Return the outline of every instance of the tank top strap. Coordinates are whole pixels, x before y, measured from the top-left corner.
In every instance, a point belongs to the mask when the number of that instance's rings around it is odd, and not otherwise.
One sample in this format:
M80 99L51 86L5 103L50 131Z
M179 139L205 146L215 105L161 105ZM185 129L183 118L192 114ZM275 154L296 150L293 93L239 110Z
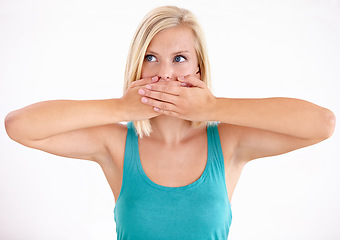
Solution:
M124 161L124 167L126 164L128 168L131 164L134 165L135 163L135 161L134 161L139 154L138 149L138 135L135 128L134 127L133 122L128 122L127 125L127 132L125 148Z
M138 146L138 135L136 130L134 127L133 122L128 122L127 125L127 133L125 147L124 159L123 170L123 176L121 190L118 198L116 202L117 204L123 194L124 196L124 192L129 190L133 184L139 180L138 177L138 164L139 155Z

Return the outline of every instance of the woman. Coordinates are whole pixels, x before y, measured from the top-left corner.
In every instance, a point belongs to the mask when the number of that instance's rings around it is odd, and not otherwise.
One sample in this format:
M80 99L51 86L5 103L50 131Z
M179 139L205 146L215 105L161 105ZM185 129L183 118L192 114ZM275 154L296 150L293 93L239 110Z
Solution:
M317 143L330 137L334 131L335 119L332 111L302 100L289 98L243 99L216 98L209 90L210 78L210 70L202 31L193 15L187 10L174 7L161 7L150 12L143 20L136 32L131 45L126 67L124 95L118 99L78 101L58 100L37 103L12 112L7 115L5 122L8 135L14 140L26 146L62 156L95 161L101 166L116 199L115 216L118 239L227 239L231 222L230 202L241 171L247 162L254 159L281 154ZM124 121L130 122L126 125L119 123Z

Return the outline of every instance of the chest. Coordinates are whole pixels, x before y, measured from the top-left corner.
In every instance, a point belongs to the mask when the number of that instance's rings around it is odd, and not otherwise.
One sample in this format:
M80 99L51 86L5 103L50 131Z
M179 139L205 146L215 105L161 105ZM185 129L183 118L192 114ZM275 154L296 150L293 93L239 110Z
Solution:
M199 179L205 169L208 155L208 146L206 138L201 138L194 141L187 142L177 145L167 145L147 140L143 141L144 140L139 141L139 154L143 170L150 180L159 185L171 187L175 187L184 186L192 183Z
M218 188L209 184L187 189L173 189L166 191L155 188L145 188L141 191L143 184L138 183L134 185L136 191L125 191L115 209L115 217L118 235L129 236L129 239L225 239L227 238L231 221L231 211L227 196ZM204 192L210 193L206 196Z

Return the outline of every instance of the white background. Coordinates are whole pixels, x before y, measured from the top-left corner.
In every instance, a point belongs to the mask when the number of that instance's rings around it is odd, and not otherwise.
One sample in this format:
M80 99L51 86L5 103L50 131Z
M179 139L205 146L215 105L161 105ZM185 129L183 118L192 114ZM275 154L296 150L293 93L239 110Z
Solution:
M212 69L213 91L216 96L243 98L280 96L301 98L331 109L338 117L340 112L339 82L340 78L340 0L309 0L271 1L265 0L193 1L114 1L54 0L50 1L34 0L0 0L0 118L4 119L8 112L35 102L52 99L94 99L117 98L122 95L123 75L128 48L133 34L139 22L146 13L155 7L169 4L187 8L195 13L205 30ZM115 239L114 199L99 165L92 162L58 157L24 147L10 140L2 123L0 129L0 240L104 240ZM331 138L314 146L280 156L256 160L248 164L243 171L232 201L233 220L229 240L257 239L266 240L320 240L340 240L340 179L339 128Z

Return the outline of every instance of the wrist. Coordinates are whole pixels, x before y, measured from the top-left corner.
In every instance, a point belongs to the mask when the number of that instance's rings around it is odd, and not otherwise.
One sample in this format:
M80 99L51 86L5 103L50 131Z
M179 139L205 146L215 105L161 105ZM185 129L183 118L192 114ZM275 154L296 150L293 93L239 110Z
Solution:
M227 111L229 102L227 98L225 98L215 97L215 98L212 105L211 112L211 121L222 122L226 122Z
M117 117L118 115L121 120L126 122L131 121L131 116L130 118L129 113L125 99L122 97L123 98L114 99L113 98L116 111Z
M215 96L211 102L210 107L208 111L209 115L209 121L218 121L218 116L219 106L220 98L216 97Z

